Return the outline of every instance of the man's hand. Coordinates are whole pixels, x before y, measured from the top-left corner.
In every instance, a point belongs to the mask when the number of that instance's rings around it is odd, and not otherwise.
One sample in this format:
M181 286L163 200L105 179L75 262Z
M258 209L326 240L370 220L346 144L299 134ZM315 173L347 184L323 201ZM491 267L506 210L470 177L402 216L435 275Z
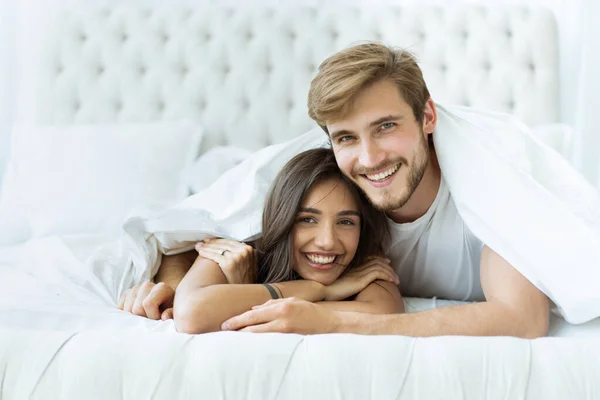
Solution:
M251 310L224 322L221 330L238 330L246 332L275 332L288 333L311 334L331 333L335 331L338 318L338 312L326 308L310 302L292 297L283 299L270 300L260 306L256 306Z
M132 313L136 315L145 317L155 320L161 319L166 320L173 318L173 303L175 292L172 288L162 282L156 284L152 282L145 282L126 291L121 300L118 308Z
M257 272L257 259L254 248L248 244L228 239L207 239L202 242L197 243L195 247L200 256L211 260L218 264L229 284L251 284L255 283Z

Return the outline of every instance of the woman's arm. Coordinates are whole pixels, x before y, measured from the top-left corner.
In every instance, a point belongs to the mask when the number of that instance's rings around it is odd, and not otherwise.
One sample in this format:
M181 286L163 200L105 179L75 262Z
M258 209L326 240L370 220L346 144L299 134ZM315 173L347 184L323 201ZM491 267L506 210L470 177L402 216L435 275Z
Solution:
M225 320L250 310L253 306L262 304L271 299L268 289L263 284L228 284L226 278L218 264L211 260L198 257L190 270L185 276L176 291L174 306L174 318L178 331L186 333L202 333L220 331L220 326ZM284 297L296 297L313 302L325 299L325 286L313 281L297 280L299 281L284 282L271 285L280 290Z
M159 268L154 278L154 282L157 283L163 282L174 290L175 290L193 264L198 252L194 250L170 256L163 255Z
M347 301L326 301L317 303L327 308L341 311L359 312L377 314L387 314L402 313L405 311L402 297L396 284L381 280L376 280L371 283L356 296L355 300Z

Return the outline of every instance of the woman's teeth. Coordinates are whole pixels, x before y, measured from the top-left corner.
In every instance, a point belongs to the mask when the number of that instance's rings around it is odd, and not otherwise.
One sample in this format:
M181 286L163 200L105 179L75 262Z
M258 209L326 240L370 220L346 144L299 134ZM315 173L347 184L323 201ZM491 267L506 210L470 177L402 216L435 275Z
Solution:
M332 264L336 257L334 256L327 256L329 257L313 255L306 254L306 257L312 262L322 264Z
M385 179L394 173L398 170L401 164L398 164L385 171L376 174L370 175L365 175L369 180L376 181L380 181Z

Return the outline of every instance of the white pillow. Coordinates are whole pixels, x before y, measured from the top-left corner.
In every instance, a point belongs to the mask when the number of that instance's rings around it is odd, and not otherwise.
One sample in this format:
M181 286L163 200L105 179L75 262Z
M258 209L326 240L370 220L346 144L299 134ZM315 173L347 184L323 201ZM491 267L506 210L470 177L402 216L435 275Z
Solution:
M187 196L187 189L181 177L182 171L193 162L198 153L203 129L189 121L145 124L48 126L17 125L13 132L10 154L0 200L0 244L15 244L31 238L57 234L86 233L117 233L126 217L133 208L148 204L176 202Z
M219 146L209 150L201 156L183 172L183 177L184 181L192 193L198 193L209 186L217 180L223 173L239 164L251 155L252 151L240 148L228 146Z

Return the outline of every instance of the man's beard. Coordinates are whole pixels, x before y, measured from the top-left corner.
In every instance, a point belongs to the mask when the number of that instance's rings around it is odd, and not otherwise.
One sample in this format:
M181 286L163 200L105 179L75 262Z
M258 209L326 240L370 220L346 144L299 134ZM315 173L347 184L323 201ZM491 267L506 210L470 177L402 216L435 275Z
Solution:
M366 192L365 194L371 204L378 210L384 212L389 212L397 210L404 206L412 196L422 179L425 173L429 159L429 144L422 131L418 147L411 160L410 164L403 162L400 168L407 167L409 168L405 190L399 197L394 197L390 190L384 188L383 198L377 204Z

